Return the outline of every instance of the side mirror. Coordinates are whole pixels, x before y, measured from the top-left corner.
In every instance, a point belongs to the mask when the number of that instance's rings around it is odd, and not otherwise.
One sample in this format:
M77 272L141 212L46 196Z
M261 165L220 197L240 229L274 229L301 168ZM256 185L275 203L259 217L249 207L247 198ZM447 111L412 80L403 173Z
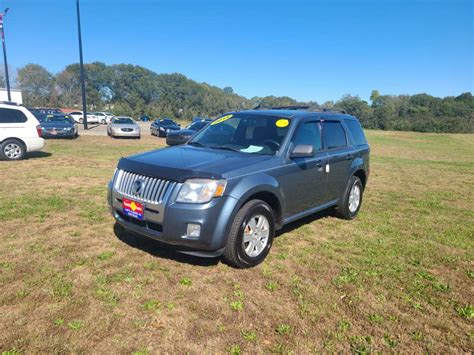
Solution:
M312 145L300 144L301 145L296 145L292 150L290 156L290 158L304 158L313 157L314 155L314 148Z

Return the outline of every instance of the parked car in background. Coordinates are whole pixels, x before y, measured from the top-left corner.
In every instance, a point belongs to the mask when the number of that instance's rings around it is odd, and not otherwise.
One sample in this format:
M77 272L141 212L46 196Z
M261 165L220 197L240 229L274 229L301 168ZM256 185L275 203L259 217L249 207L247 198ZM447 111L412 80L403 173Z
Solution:
M369 175L369 147L357 117L337 112L300 111L293 109L254 110L229 113L215 120L196 134L184 145L151 151L120 159L114 176L108 186L108 202L114 219L125 229L174 246L180 252L200 256L222 256L231 265L241 268L253 267L263 261L269 252L276 232L288 224L325 209L334 208L340 217L350 220L356 217L362 205L364 191Z
M111 120L114 116L112 113L108 112L96 112L93 114L97 116L100 123L103 124L110 124Z
M78 123L83 123L83 116L84 116L82 111L75 111L68 114ZM96 123L94 124L100 123L99 118L98 116L92 113L88 112L87 115L87 122L90 123Z
M140 127L138 125L132 118L128 117L119 116L113 118L111 122L107 127L107 133L111 138L120 137L128 137L140 139L141 135Z
M39 122L45 121L47 118L48 114L43 112L39 109L33 108L28 110L36 117Z
M37 151L42 149L44 145L44 141L42 137L42 131L38 119L24 106L8 103L0 103L0 158L8 160L19 160L23 158L27 152Z
M171 119L167 118L163 118L165 119L156 119L150 126L150 131L151 135L157 136L160 137L166 137L168 132L179 130L180 130L180 125Z
M69 138L73 139L78 137L78 125L72 117L68 115L61 114L57 114L53 115L48 115L46 120L42 121L41 124L42 134L44 138Z
M174 145L178 145L186 143L194 134L209 124L210 120L209 121L203 120L199 120L201 121L196 121L191 124L184 129L176 131L172 131L168 133L166 139L166 143L171 146Z

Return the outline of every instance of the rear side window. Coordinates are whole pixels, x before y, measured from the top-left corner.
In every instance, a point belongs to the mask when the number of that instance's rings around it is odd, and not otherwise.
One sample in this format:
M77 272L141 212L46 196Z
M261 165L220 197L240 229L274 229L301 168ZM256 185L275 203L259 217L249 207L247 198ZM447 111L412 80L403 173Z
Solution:
M358 121L354 120L345 120L345 122L347 126L354 141L355 146L356 145L362 145L367 144L367 142L364 134L360 124Z
M322 142L321 137L320 126L318 122L308 122L300 125L295 133L293 140L294 145L298 145L302 144L307 145L311 145L314 147L314 151L322 150Z
M346 147L347 145L346 135L344 130L342 126L339 122L332 122L323 122L323 131L325 143L327 149L333 149L337 148Z
M0 123L23 123L27 121L27 118L22 111L13 109L1 108L0 109Z

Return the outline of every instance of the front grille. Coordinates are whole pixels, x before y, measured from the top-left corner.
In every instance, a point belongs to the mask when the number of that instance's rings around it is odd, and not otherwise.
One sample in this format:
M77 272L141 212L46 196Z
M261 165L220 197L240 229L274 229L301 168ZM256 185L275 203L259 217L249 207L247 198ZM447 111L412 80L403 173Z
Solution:
M167 200L177 183L172 181L150 177L128 172L120 169L117 172L116 178L114 184L115 190L125 196L147 202L157 204ZM137 180L141 182L141 188L137 192L136 185Z
M122 128L121 131L126 132L131 132L134 130L131 128Z

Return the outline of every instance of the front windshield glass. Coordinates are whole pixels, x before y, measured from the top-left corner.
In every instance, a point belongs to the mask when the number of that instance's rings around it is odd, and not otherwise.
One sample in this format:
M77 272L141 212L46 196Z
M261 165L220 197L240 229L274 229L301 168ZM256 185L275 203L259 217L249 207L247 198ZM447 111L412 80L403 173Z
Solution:
M217 149L233 150L244 153L253 154L275 154L279 149L288 131L291 119L274 116L258 115L239 113L224 116L214 121L201 131L191 140L187 143L190 145L202 146Z
M206 126L208 122L200 121L202 122L195 122L188 126L187 129L193 130L197 130L196 131L201 129L205 126Z
M175 124L173 123L175 122L170 119L162 119L161 118L160 123L167 125L170 125Z
M134 124L133 120L130 118L122 117L120 118L115 118L114 120L114 124Z
M71 119L67 116L56 116L52 117L48 117L47 121L51 122L66 123L71 123Z

